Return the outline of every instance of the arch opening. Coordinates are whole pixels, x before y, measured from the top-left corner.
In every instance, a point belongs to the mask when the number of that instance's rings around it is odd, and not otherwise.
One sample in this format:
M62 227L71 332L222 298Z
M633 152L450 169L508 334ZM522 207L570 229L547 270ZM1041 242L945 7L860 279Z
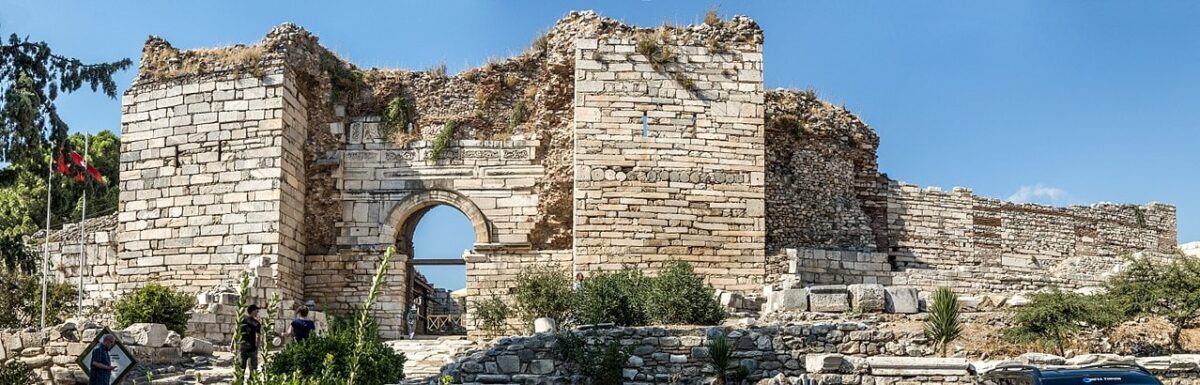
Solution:
M462 321L465 314L466 271L463 256L472 250L480 238L476 232L477 223L456 206L442 202L432 202L409 214L398 230L395 242L398 250L409 256L407 266L407 278L406 309L416 308L416 322L413 335L435 335L466 334Z

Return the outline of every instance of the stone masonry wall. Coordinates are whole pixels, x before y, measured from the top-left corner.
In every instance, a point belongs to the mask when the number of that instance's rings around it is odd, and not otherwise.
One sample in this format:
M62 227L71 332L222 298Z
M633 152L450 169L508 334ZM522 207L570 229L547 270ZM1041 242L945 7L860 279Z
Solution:
M1140 206L1108 204L1060 208L1029 204L1015 204L973 195L969 189L957 188L947 193L934 188L921 189L913 185L894 182L888 189L889 256L896 271L893 284L926 287L948 286L971 292L1005 292L1035 290L1048 286L1071 288L1098 285L1123 263L1121 256L1132 252L1173 253L1175 248L1175 210L1173 206L1154 203Z
M687 260L716 287L733 290L752 290L761 284L765 230L763 179L764 175L762 53L760 41L732 42L719 51L703 45L656 41L657 48L675 54L672 63L654 64L636 49L648 39L661 39L652 34L639 37L583 39L576 42L575 178L575 265L578 270L607 270L630 266L651 269L670 259Z

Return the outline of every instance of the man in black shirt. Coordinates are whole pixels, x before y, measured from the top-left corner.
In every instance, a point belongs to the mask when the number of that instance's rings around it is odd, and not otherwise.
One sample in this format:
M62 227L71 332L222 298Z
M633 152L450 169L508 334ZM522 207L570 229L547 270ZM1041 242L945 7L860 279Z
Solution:
M109 334L102 337L101 343L92 351L88 385L110 385L112 372L118 368L110 362L110 352L115 343L115 339L113 335Z
M252 304L247 307L247 316L240 325L241 331L241 340L239 346L240 355L238 361L239 368L248 369L247 373L255 371L258 365L258 358L257 351L262 341L261 322L258 320L257 315L259 309L257 305Z

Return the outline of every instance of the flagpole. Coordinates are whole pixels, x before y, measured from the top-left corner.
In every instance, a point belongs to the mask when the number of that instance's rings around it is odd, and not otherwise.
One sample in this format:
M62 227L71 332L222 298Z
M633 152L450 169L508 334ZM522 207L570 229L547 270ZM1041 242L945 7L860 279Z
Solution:
M84 275L84 267L86 254L85 241L86 236L85 225L87 215L87 183L83 183L83 199L81 217L81 221L79 226L80 234L79 281L77 315L82 317L83 311ZM87 158L89 142L86 132L84 135L84 144L83 163L87 165Z
M50 257L50 253L49 242L50 244L51 218L52 188L52 180L54 172L54 156L52 148L48 164L47 191L46 217L44 248L44 257L42 262L41 293L41 329L45 329L46 325L47 284L48 274L48 261Z

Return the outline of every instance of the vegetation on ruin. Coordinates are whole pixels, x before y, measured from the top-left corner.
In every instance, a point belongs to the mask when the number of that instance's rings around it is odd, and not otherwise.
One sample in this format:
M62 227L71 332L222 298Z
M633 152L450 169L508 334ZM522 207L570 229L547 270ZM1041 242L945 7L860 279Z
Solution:
M932 341L938 353L942 356L946 355L949 345L960 337L964 330L960 315L958 297L950 288L942 287L934 291L929 301L928 310L928 317L924 329L926 337Z
M526 106L524 100L517 100L514 104L510 113L509 122L509 127L510 131L514 131L518 126L526 121Z
M136 323L157 323L162 324L181 335L185 334L190 312L196 305L195 297L156 283L149 283L141 288L120 298L114 305L114 313L117 326L123 328Z
M667 64L675 62L676 55L670 48L659 41L666 34L665 29L656 36L647 32L639 35L636 41L635 51L647 58L652 67L657 71L665 74L669 76L679 85L690 92L697 92L698 89L694 81L685 74L683 70L671 70L666 67Z
M1131 258L1129 264L1118 274L1110 278L1106 285L1108 293L1121 313L1127 316L1153 315L1162 317L1171 323L1174 327L1171 340L1173 351L1181 350L1181 335L1185 326L1196 319L1200 312L1200 258L1182 255L1177 255L1169 261L1159 262L1147 257Z
M178 78L220 72L230 73L237 77L247 74L257 77L264 77L266 69L265 62L268 58L267 48L260 45L249 46L241 45L210 49L198 49L181 51L162 41L163 44L155 47L151 50L144 50L140 74L155 81L165 81Z
M656 276L648 277L641 274L640 270L630 269L598 273L582 282L574 295L572 310L575 321L585 324L612 322L620 326L641 326L653 323L662 324L689 324L710 325L720 323L726 315L724 310L716 300L715 291L698 277L689 263L680 261L667 262Z
M9 328L19 328L40 325L41 309L41 284L40 276L13 271L0 271L0 294L0 309L6 309L0 313L0 329ZM46 320L47 325L60 323L72 316L76 309L77 301L77 290L73 284L52 281L48 283Z
M66 145L69 126L58 113L56 102L59 95L74 92L86 86L94 92L98 91L115 100L117 88L113 78L114 74L129 67L133 62L127 58L112 62L91 64L53 52L47 43L22 38L13 33L6 42L0 42L0 120L0 162L9 162L14 164L35 165L44 170L45 163L42 154L49 153L55 146Z
M710 7L706 12L704 18L704 24L713 27L721 25L722 21L718 13L718 9L715 7Z
M494 295L480 300L475 304L476 308L475 316L477 320L477 327L484 331L490 337L496 337L504 334L507 325L507 321L513 310L498 295Z
M458 124L458 120L450 120L445 122L439 133L432 143L428 156L428 160L435 161L439 159L443 151L447 148L449 144L454 138L456 134Z
M362 71L357 70L354 66L340 59L335 55L328 51L323 51L320 56L320 68L329 76L331 88L331 98L333 103L345 103L359 94L366 85Z
M15 385L36 384L40 384L41 380L36 375L31 368L22 361L18 359L13 359L6 362L0 362L0 384L11 384Z
M733 356L734 346L724 334L711 338L707 345L707 352L704 356L705 363L712 369L715 374L715 378L714 385L725 385L732 381L738 383L749 375L749 371L743 366L739 365L737 359Z
M558 325L565 325L569 320L574 293L570 276L566 270L555 266L540 265L522 270L517 276L516 283L512 293L516 303L516 307L523 320L529 325L537 318L547 317L555 320Z
M400 132L407 132L409 123L412 115L412 109L408 101L402 96L395 96L389 102L384 112L384 123L381 130L385 140L390 140L395 133Z
M586 384L595 385L619 385L623 383L623 374L622 370L632 353L633 346L623 346L617 338L606 338L594 332L583 332L581 336L571 332L561 332L557 336L554 348L556 353L562 361L576 367Z
M241 373L235 374L235 385L379 385L396 383L403 379L403 365L406 359L402 353L397 353L378 338L378 327L371 314L395 250L389 247L378 266L360 311L349 319L334 318L328 335L312 336L304 341L288 344L277 353L268 355L263 348L262 367L266 369L262 374L253 373L249 384L241 381ZM276 294L268 307L268 314L263 324L264 336L272 333L269 320L279 319L278 297ZM246 298L249 279L247 275L243 275L241 298ZM244 319L246 302L239 299L239 323ZM235 342L239 339L239 328L235 328Z
M1103 296L1090 296L1053 289L1048 291L1033 293L1030 304L1014 309L1012 316L1013 326L1003 332L1005 338L1013 342L1022 343L1037 343L1044 348L1053 349L1061 356L1065 356L1065 348L1083 332L1101 330L1113 326L1122 319L1107 297Z

